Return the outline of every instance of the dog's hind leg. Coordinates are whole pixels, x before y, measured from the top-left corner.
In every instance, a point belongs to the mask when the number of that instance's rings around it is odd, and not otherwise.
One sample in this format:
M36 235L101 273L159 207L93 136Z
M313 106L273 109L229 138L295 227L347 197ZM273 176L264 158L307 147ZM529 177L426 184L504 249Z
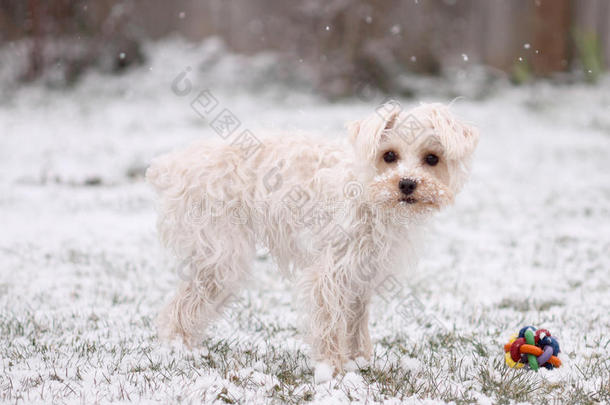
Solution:
M175 296L158 317L159 336L163 338L170 339L178 336L189 346L195 346L201 343L206 326L222 312L224 304L230 301L232 297L238 295L242 282L248 275L254 254L254 244L246 230L232 224L234 229L232 232L212 228L208 230L206 237L202 237L196 253L186 260L188 270L180 271L181 284Z

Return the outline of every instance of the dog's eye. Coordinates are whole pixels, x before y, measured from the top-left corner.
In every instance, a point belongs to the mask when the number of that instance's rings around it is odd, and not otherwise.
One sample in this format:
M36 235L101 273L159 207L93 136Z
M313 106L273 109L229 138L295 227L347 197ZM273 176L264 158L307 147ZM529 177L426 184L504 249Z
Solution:
M425 157L425 161L428 165L432 166L435 166L439 161L439 157L434 154L429 154Z
M383 158L386 163L390 163L395 162L398 158L397 154L393 151L388 151L384 153Z

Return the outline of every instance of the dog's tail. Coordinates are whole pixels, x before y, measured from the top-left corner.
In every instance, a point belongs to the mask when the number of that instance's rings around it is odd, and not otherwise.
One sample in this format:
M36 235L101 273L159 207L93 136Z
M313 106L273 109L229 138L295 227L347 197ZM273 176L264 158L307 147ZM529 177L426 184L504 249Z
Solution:
M155 190L160 194L172 185L172 172L167 155L163 155L154 159L146 170L145 177L148 183L152 185Z
M153 159L145 174L146 179L155 191L158 198L155 205L158 213L157 224L158 235L163 246L167 248L180 258L186 257L194 248L189 241L189 235L193 234L196 225L191 219L189 207L195 206L189 193L189 189L181 160L177 156L177 151Z
M196 180L206 169L201 165L205 160L204 156L209 147L209 142L202 141L202 142L193 144L183 149L178 149L166 154L157 157L153 159L145 174L146 179L160 195L169 194L182 194L189 185L188 183Z

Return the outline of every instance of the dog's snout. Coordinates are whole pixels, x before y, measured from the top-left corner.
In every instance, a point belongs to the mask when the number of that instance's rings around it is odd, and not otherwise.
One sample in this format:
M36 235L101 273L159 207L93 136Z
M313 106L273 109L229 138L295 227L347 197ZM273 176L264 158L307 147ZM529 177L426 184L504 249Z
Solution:
M400 190L403 194L408 195L412 194L415 190L417 186L417 185L416 181L406 178L404 178L400 180L399 185L398 185Z

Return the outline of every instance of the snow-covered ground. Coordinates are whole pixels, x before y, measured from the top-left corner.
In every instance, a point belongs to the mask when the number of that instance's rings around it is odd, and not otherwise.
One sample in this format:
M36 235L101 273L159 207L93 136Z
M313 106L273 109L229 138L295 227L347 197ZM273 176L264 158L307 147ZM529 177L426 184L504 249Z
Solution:
M610 77L597 85L551 86L548 82L520 88L502 87L484 101L457 100L454 111L480 127L482 135L471 180L454 207L439 215L429 232L426 251L417 271L380 288L373 307L371 328L376 351L373 364L316 386L307 349L300 339L288 281L279 278L269 259L262 254L256 262L253 282L234 309L212 329L202 348L192 352L159 344L152 320L178 280L171 261L156 240L153 195L141 177L151 157L196 139L217 136L189 104L205 87L250 130L297 129L341 136L343 123L367 115L383 98L379 95L332 103L272 80L279 73L270 54L247 58L224 53L214 41L194 48L176 40L149 47L150 63L117 78L90 73L77 86L64 91L37 84L22 88L0 102L0 399L9 403L184 402L256 403L313 401L318 403L481 402L581 402L610 401ZM528 323L549 329L561 341L563 368L535 373L505 368L502 347L512 333ZM172 91L172 81L185 70L192 89L187 93L184 80ZM438 96L433 99L422 94L422 101L452 101ZM401 100L407 108L416 101Z

